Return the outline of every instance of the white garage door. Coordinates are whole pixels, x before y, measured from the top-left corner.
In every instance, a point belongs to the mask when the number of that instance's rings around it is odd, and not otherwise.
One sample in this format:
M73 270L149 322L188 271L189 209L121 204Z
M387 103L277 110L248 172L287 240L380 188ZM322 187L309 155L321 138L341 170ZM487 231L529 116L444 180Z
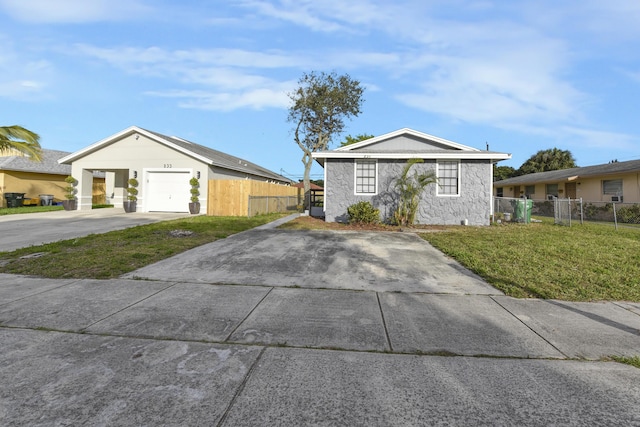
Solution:
M160 171L156 172L149 172L147 176L147 187L145 190L146 210L150 212L189 212L188 205L190 201L190 186L189 182L191 175L188 171L181 172L173 171Z

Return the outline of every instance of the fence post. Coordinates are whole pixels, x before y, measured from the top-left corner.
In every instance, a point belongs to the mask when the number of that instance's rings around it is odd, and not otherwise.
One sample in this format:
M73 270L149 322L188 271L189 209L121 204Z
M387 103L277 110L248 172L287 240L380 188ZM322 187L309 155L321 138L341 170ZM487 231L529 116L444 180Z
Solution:
M580 224L583 225L584 220L583 203L583 199L581 198L579 199L580 207Z
M615 202L612 203L613 207L614 221L615 227L616 232L618 228L617 219L616 206Z

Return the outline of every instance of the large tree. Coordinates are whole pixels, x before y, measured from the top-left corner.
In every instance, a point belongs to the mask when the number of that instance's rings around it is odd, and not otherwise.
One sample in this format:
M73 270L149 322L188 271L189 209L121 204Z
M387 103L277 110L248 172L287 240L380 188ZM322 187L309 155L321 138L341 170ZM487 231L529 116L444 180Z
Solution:
M302 161L305 167L303 180L305 195L309 195L310 185L310 172L312 164L312 152L327 150L334 137L340 134L345 126L345 119L358 116L363 102L363 89L358 81L353 79L348 75L338 75L334 72L329 73L321 72L304 73L298 82L298 88L293 92L288 94L293 103L289 108L288 122L293 123L294 140L303 152ZM305 200L306 207L309 201Z
M577 167L574 157L569 150L561 150L557 148L551 148L553 149L540 150L521 165L517 172L519 176L532 173L551 171Z
M39 141L39 135L20 126L15 125L11 126L0 127L0 152L4 152L17 151L36 161L40 161L42 158L42 153Z
M499 181L513 177L517 175L517 171L513 167L509 166L496 166L494 163L493 170L493 181Z
M344 138L346 139L340 143L341 148L342 147L360 142L374 137L374 135L364 134L359 134L355 136L348 135Z

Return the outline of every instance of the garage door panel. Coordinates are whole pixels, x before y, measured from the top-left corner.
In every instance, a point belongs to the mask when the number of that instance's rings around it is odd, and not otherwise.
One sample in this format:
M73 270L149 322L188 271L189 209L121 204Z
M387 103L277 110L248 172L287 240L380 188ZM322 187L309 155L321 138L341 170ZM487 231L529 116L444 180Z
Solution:
M189 181L191 174L188 172L166 172L149 172L147 176L147 187L145 192L146 206L146 210L150 212L189 212L188 205L190 201L190 186Z

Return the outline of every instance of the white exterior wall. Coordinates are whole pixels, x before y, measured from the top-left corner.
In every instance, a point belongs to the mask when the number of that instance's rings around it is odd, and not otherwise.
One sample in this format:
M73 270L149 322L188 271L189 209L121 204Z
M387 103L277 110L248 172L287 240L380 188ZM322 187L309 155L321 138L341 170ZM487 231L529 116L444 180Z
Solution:
M79 180L78 189L78 209L91 209L91 180L80 179L84 171L94 170L114 172L113 189L111 194L107 193L108 199L113 195L111 199L115 206L122 206L122 201L126 199L126 181L134 176L134 170L139 181L137 211L146 212L145 203L145 173L157 170L187 170L191 172L191 176L195 176L199 170L201 174L200 183L207 183L213 173L208 165L200 161L139 134L133 134L88 154L74 161L72 165L72 176ZM201 188L200 202L202 206L207 207L206 192Z

